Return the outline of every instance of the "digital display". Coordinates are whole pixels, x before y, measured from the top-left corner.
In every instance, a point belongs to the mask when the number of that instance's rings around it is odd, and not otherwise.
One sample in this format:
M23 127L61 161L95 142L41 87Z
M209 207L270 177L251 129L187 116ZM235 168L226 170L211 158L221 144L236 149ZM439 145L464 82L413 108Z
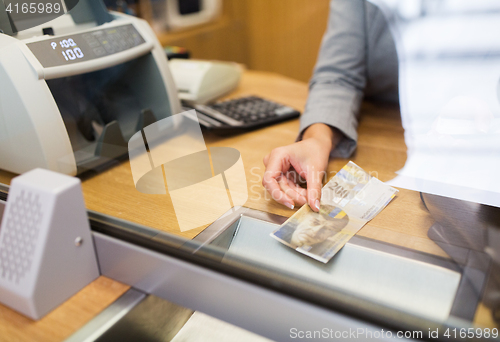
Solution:
M53 67L90 60L115 54L145 43L145 41L132 24L123 26L94 31L61 37L27 44L30 49L44 67Z
M64 57L66 61L84 58L84 55L80 47L77 46L77 45L72 38L67 38L69 39L64 39L59 42L59 46L56 42L51 42L51 45L53 49L54 50L58 49L60 44L61 52L62 56Z

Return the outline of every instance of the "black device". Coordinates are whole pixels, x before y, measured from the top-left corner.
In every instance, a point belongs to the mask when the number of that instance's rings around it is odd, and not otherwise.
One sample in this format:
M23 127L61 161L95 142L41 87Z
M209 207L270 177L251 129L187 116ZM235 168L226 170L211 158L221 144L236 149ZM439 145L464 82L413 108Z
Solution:
M249 96L225 101L209 105L190 105L197 111L199 122L203 127L216 133L238 133L255 129L270 125L301 116L300 112L290 107L268 100L255 96Z
M182 15L187 15L200 12L202 9L202 5L201 0L178 0L178 4L179 12Z

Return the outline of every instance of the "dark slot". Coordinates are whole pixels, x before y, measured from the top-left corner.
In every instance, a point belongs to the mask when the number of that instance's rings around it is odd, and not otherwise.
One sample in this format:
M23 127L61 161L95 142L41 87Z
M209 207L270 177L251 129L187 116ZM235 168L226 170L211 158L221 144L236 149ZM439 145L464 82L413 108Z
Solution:
M202 8L201 1L202 0L178 0L179 13L182 15L186 15L200 12Z

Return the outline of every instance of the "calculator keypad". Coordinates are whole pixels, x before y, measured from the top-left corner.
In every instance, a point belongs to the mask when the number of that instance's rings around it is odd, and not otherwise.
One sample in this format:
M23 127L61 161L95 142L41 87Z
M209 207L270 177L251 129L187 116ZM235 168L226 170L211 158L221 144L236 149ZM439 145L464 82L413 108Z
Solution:
M248 127L255 127L282 121L293 117L297 117L301 114L294 109L256 96L249 96L247 97L239 98L210 105L196 105L193 107L201 113L209 116L230 126L243 128Z

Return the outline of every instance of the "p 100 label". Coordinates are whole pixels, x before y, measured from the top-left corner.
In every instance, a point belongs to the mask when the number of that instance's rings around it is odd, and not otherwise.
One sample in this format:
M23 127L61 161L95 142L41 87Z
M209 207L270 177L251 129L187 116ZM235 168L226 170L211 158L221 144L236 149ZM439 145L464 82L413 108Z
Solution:
M71 38L67 38L69 39L64 39L60 41L59 40L59 44L54 41L50 43L53 50L55 50L60 47L62 49L61 53L64 58L66 61L84 58L85 56L80 47L78 47L74 40Z
M102 57L104 57L130 49L146 42L132 24L126 25L91 31L49 39L47 39L27 44L28 48L32 51L35 56L45 68L58 66L91 60Z

